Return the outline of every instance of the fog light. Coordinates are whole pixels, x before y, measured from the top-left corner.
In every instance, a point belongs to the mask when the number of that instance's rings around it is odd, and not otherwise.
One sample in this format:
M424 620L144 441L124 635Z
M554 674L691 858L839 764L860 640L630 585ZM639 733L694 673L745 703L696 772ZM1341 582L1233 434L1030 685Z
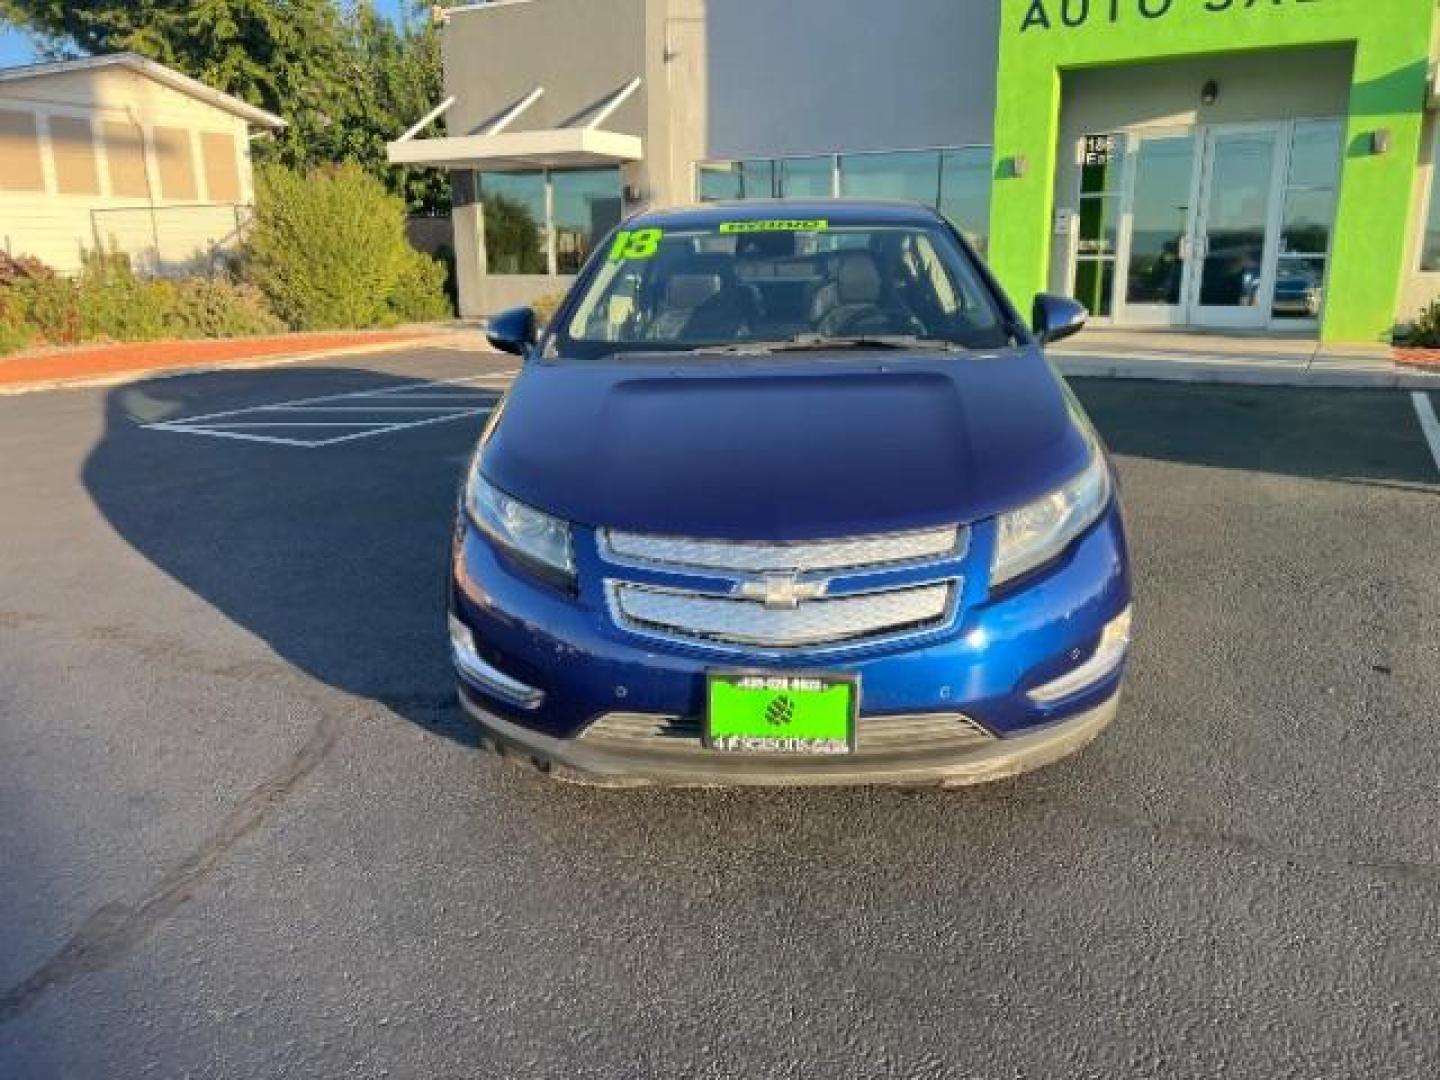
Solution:
M452 613L447 617L453 662L463 675L489 693L521 709L532 710L538 708L545 698L543 692L509 676L481 658L476 650L470 629Z
M1106 625L1098 645L1091 657L1064 675L1029 691L1027 696L1037 704L1048 705L1081 691L1109 676L1117 669L1125 657L1130 640L1131 608L1127 608Z

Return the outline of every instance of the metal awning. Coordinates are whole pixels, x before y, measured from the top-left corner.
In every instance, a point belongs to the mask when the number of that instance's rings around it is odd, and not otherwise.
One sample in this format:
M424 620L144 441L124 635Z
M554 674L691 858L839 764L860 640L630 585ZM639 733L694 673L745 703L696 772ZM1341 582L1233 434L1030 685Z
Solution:
M483 133L418 140L414 136L450 108L456 99L451 95L387 147L387 160L392 164L421 165L457 169L482 169L488 171L518 171L539 168L574 168L618 164L643 158L643 139L638 136L605 130L600 125L642 85L638 76L600 103L581 125L532 130L508 131L508 126L546 91L538 86L497 119Z

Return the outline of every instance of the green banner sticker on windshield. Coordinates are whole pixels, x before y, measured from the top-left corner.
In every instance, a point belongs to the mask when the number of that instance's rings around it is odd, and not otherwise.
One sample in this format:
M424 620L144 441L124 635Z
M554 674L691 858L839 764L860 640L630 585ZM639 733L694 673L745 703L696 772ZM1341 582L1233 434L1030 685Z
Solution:
M618 231L606 257L611 261L638 260L649 259L655 255L663 237L663 231L658 228L645 228L633 230L622 230Z
M726 234L785 231L804 232L822 231L828 229L828 219L776 219L774 220L761 220L724 222L719 225L719 233Z

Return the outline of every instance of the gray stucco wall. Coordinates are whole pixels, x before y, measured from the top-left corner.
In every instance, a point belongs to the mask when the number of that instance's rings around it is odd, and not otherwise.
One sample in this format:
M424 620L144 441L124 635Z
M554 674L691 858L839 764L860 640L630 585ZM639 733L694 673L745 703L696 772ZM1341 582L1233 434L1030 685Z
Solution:
M632 78L644 74L644 42L645 0L515 0L453 12L442 40L446 92L458 98L447 116L449 135L473 135L540 85L547 92L512 124L510 131L566 126L594 110ZM644 136L647 92L643 86L604 123L608 130Z
M510 132L583 125L588 117L638 74L646 80L605 122L605 129L643 137L647 161L654 153L647 129L654 70L647 70L647 0L513 0L452 11L442 40L445 90L457 100L446 116L448 135L478 134L540 85L546 92L511 123ZM483 220L470 183L459 174L455 175L455 241L460 314L471 319L566 288L569 277L488 275L484 273ZM624 168L623 182L643 189L649 186L646 161Z
M992 139L1000 0L761 0L711 0L707 14L709 100L705 157L728 158L947 145L989 144Z

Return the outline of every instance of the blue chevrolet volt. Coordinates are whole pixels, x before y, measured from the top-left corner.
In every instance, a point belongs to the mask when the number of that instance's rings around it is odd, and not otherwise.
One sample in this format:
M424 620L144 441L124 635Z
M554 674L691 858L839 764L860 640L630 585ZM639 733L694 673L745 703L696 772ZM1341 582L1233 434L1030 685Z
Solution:
M492 345L524 357L523 368L489 420L465 478L453 537L449 630L461 701L492 747L562 778L612 785L969 784L1013 775L1059 759L1089 743L1115 716L1130 635L1132 588L1113 468L1093 427L1041 348L1081 328L1086 312L1067 298L1039 295L1027 327L970 246L942 216L915 204L830 200L716 204L633 215L595 252L545 328L528 308L503 312L487 324Z

